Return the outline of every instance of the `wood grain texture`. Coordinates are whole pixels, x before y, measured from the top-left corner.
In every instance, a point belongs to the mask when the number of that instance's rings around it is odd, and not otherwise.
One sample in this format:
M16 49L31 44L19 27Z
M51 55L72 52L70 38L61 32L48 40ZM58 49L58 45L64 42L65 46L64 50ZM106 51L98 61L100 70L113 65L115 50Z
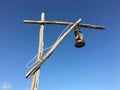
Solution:
M38 62L42 60L42 55L44 46L42 45L44 45L43 42L44 44L43 40L44 26L44 24L41 24L40 29L39 33L40 31L39 36L39 42L38 55L36 63L37 62ZM36 72L34 74L31 87L31 90L38 90L39 78L40 73L40 69L36 70ZM45 17L45 13L43 12L41 15L41 21L44 21Z

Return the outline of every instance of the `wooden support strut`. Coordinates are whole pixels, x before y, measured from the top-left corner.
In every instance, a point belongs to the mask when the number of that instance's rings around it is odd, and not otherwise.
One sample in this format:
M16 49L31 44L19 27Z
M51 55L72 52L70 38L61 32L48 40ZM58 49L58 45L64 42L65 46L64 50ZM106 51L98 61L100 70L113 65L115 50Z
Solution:
M74 23L73 22L69 22L59 21L51 21L53 20L49 21L42 21L28 20L24 20L24 23L35 24L54 24L67 25L73 25ZM83 24L81 23L77 25L80 27L87 28L91 28L95 29L104 30L106 28L103 26L99 26L88 24Z
M43 56L42 60L39 61L36 65L37 66L35 66L27 73L25 77L28 78L38 70L43 62L45 62L48 57L52 54L57 47L63 40L73 29L74 28L80 23L81 19L78 20L78 21L73 24L72 25L62 36L58 39L47 53Z

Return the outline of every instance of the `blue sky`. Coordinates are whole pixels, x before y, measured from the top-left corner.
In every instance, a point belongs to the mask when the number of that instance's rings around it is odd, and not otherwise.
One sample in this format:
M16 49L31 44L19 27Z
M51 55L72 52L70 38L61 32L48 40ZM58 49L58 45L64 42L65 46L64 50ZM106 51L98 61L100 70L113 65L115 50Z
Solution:
M35 56L38 50L38 45L39 31L40 25L24 24L23 20L27 19L40 20L40 16L41 12L45 12L46 15L45 20L55 20L68 21L75 22L77 19L82 18L82 23L87 23L91 24L102 25L106 27L106 31L103 31L92 29L81 28L81 30L84 35L84 39L87 45L83 48L78 49L74 47L75 40L73 32L70 33L68 37L64 40L49 59L42 65L40 79L39 90L120 90L120 42L119 37L120 39L120 9L119 0L79 0L37 0L11 0L9 1L5 0L1 0L0 3L0 90L29 90L31 83L32 78L28 79L25 78L25 74L30 70L26 68L26 63ZM61 32L66 26L52 25L47 25L46 24L44 34L45 49L54 43Z

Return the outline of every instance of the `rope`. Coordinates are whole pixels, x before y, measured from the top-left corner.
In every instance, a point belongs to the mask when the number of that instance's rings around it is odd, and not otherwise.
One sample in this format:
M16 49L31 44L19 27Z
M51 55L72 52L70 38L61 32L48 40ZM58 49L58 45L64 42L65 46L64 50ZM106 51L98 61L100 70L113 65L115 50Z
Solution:
M31 63L37 58L38 54L36 54L32 59L27 62L26 66L28 69L33 67L36 63L37 62Z
M65 29L61 32L56 41L60 39L60 38L63 34L71 25L70 23ZM49 47L44 49L43 51L50 49L53 45L49 46Z
M32 59L27 62L26 66L28 69L33 67L36 63L37 62L31 63L37 58L38 54L36 54ZM60 39L60 38L63 34L71 25L70 23L65 29L61 32L56 41ZM53 45L49 46L49 47L44 49L43 51L50 49Z

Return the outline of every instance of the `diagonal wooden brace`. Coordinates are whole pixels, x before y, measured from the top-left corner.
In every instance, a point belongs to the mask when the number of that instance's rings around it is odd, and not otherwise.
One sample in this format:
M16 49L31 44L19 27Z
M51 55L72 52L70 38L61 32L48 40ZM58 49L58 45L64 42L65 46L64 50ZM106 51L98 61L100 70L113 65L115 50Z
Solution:
M81 22L81 19L80 19L74 23L61 37L57 40L49 51L43 56L42 60L38 61L36 65L37 66L35 66L27 73L25 77L28 78L32 75L39 69L43 62L45 62L47 58L51 55L58 46L69 33Z

